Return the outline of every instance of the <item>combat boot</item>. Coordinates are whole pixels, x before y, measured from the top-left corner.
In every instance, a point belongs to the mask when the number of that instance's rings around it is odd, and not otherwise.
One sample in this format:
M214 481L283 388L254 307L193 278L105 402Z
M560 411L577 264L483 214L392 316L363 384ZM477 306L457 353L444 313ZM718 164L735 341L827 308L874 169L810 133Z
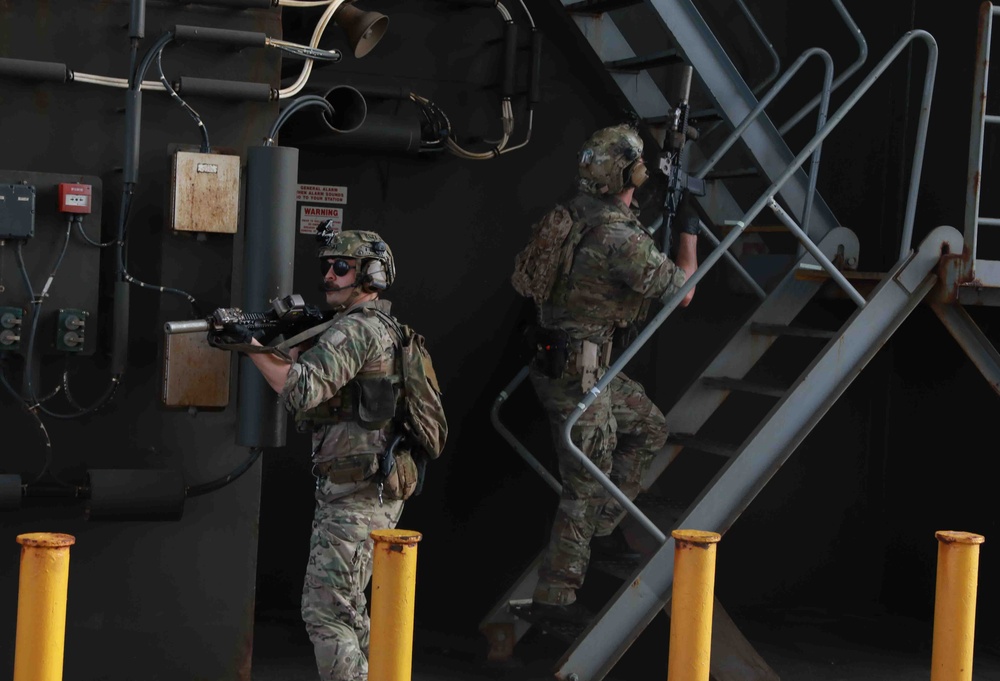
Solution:
M597 562L622 562L638 564L643 556L629 545L621 529L617 526L608 536L593 536L590 543L591 555L591 560Z

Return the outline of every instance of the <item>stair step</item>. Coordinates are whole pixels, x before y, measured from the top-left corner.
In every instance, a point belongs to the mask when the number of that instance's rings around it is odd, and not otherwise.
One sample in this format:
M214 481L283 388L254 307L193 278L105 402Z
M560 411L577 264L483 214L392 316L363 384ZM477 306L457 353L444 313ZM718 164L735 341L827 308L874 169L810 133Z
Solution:
M743 168L728 170L715 171L708 173L704 179L707 181L715 180L751 177L760 177L760 170L754 166L749 168Z
M713 108L700 110L693 110L689 112L689 122L701 122L717 120L722 120L719 112ZM665 114L663 115L646 117L643 119L648 125L656 125L673 124L673 114Z
M752 224L743 229L743 233L789 233L787 227L781 224L775 225L760 225ZM725 221L721 227L721 231L724 235L729 233L738 223L734 221Z
M779 387L745 380L726 377L703 377L702 381L705 385L721 389L745 392L779 398L784 396L786 389Z
M752 334L768 336L786 336L831 339L837 336L839 332L830 330L805 327L775 324L766 324L754 322L750 324L750 331Z
M816 265L805 267L798 267L795 272L795 279L803 281L819 281L831 279L831 275L824 269ZM886 273L882 272L863 272L852 270L841 270L841 274L849 280L853 280L876 283L881 281L886 277Z
M565 10L571 13L594 14L600 14L640 4L644 0L585 0L565 5Z
M727 458L732 458L738 451L736 447L720 442L698 437L697 435L686 433L669 433L667 440L668 443L691 448L706 453L718 455ZM667 507L674 511L675 507ZM681 507L680 511L686 510Z
M604 62L605 67L609 70L616 71L636 72L660 66L679 63L683 60L676 50L665 50L647 55L628 58Z
M623 559L618 559L592 558L590 562L590 568L598 570L604 573L622 580L626 580L630 579L640 566L640 561Z

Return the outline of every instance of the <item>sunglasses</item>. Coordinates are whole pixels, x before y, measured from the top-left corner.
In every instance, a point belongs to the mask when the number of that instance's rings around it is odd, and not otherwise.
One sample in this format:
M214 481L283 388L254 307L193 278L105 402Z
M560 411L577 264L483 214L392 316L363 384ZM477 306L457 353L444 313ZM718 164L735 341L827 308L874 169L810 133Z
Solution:
M329 260L321 260L320 263L321 276L326 277L328 270L332 268L335 275L339 277L345 276L345 275L356 267L348 261L343 259L338 258L331 261Z

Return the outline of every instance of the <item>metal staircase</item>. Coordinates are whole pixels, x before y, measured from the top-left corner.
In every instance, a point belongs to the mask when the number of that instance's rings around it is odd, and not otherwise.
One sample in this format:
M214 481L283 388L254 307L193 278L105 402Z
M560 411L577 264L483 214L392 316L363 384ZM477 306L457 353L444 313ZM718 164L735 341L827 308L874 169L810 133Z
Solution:
M771 92L789 80L794 64L759 102L688 0L647 0L642 6L672 28L673 44L670 54L657 54L655 65L679 55L694 68L724 121L729 121L735 131L714 150L700 172L704 175L739 137L770 185L745 213L719 180L701 205L714 224L732 226L721 240L702 226L715 247L675 298L660 310L564 423L563 439L578 455L578 459L630 513L622 527L646 556L585 630L555 632L573 642L555 667L555 677L569 681L597 681L604 677L650 622L670 602L674 544L669 531L681 527L725 533L917 304L927 301L998 392L1000 388L1000 356L959 304L962 299L979 304L999 304L969 277L976 268L966 246L970 228L993 223L977 216L964 234L949 226L937 227L913 250L911 239L937 55L935 40L923 30L905 34L827 120L822 107L833 83L828 71L815 136L794 158L775 127L761 112ZM657 455L633 504L570 442L569 433L578 418L657 330L685 294L723 257L738 268L728 250L766 209L798 239L802 249L791 270L769 291L751 286L763 300L665 416L673 435ZM853 232L838 225L819 196L810 199L813 185L801 168L811 158L813 179L822 141L907 46L918 39L927 45L927 64L898 263L888 272L867 275L851 271L858 263L859 243ZM489 642L491 659L505 659L532 625L517 615L517 605L532 599L540 554L507 590L479 625ZM606 65L636 67L635 50L606 12L577 21ZM671 108L650 75L641 70L617 80L640 116L653 121ZM837 324L816 328L803 324L809 304L834 283L857 308ZM528 375L525 367L499 394L492 413L495 428L555 490L560 485L500 421L499 409ZM662 474L686 450L699 460L702 484L687 498ZM755 401L757 413L745 432L735 434L730 420L720 434L716 419L734 399ZM572 12L626 11L628 0L591 0L573 5L561 0ZM982 123L973 118L973 148L981 165ZM970 162L970 181L978 183L980 166ZM985 122L1000 122L982 113Z
M704 169L705 160L718 148L720 136L741 122L748 123L740 138L741 148L747 152L727 175L759 176L758 182L773 182L794 158L781 134L804 118L824 94L820 83L815 83L815 97L779 129L765 114L747 118L758 104L757 94L774 79L774 71L754 87L748 86L731 57L689 0L560 0L603 69L607 71L631 109L660 137L674 107L665 92L673 74L669 66L683 63L694 67L696 100L701 106L692 106L692 118L723 121L726 125L715 126L690 148L690 167ZM780 196L816 240L839 224L826 203L812 192L812 182L801 169L781 189ZM743 212L725 182L709 182L707 195L697 200L710 222L718 225ZM839 0L832 2L859 44L859 58L828 86L827 95L860 67L867 55L867 47L856 25ZM749 24L780 68L773 48L745 5L739 2ZM789 78L795 70L789 69L785 75ZM777 85L769 90L777 95Z

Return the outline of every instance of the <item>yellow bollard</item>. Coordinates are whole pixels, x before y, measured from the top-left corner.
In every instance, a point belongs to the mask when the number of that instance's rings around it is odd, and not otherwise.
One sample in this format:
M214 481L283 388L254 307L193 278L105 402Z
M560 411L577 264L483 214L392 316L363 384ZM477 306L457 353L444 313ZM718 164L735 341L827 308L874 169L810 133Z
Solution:
M957 531L937 531L935 536L939 543L938 550L931 668L931 681L971 681L972 676L979 547L986 539L981 535Z
M674 577L671 607L668 671L668 681L709 681L714 591L716 544L722 538L718 533L693 530L673 530L672 535L675 540Z
M370 534L374 543L370 639L369 646L369 681L410 681L412 669L413 627L417 545L422 537L418 532L396 529L376 530Z
M22 547L21 551L13 681L58 681L62 680L70 546L75 543L75 537L66 534L38 532L19 535L15 539Z

